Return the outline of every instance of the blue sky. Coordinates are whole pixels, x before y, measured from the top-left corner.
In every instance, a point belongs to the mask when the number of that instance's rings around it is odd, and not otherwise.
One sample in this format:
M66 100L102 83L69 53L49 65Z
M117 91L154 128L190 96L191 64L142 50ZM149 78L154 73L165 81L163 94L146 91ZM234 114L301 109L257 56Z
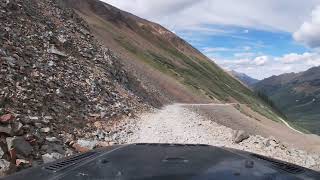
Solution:
M274 75L278 75L284 73L304 71L313 66L320 66L320 60L319 50L320 42L320 0L280 0L243 0L239 1L229 0L164 0L160 1L138 0L131 0L129 4L127 0L104 0L104 1L124 10L132 13L146 19L156 22L171 30L194 46L226 70L235 70L239 72L245 73L257 79L262 79Z

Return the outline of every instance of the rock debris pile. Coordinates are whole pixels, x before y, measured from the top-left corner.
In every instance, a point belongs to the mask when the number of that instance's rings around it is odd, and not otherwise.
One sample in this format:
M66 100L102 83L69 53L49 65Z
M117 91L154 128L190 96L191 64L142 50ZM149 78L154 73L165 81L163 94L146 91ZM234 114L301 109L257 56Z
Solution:
M105 141L109 134L103 136L95 131L108 127L113 120L132 115L137 111L148 107L141 104L141 100L127 89L131 86L128 76L111 51L100 46L91 34L87 25L72 10L65 8L60 1L48 0L0 0L0 132L0 176L28 167L51 161L77 152L81 152L95 147L108 145L113 143ZM97 120L101 121L99 127L95 126ZM95 141L87 141L90 139L98 139Z

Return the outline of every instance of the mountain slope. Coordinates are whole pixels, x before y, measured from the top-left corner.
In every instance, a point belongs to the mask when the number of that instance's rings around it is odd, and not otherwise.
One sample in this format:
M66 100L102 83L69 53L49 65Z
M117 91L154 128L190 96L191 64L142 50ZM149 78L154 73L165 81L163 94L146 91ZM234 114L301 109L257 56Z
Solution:
M260 81L258 80L253 78L243 73L241 73L237 72L233 70L228 72L233 75L236 78L242 82L249 87L251 87L256 83Z
M137 90L142 94L144 90L135 78L128 75L112 52L99 44L91 33L86 23L72 10L61 7L55 0L11 0L0 2L0 132L0 176L24 168L37 165L43 161L48 162L71 154L78 151L69 142L76 142L82 138L96 138L97 121L107 124L147 108L144 100L133 93L130 89Z
M261 81L255 85L255 90L263 92L271 98L275 103L288 117L293 123L306 129L314 133L320 134L320 71L320 67L314 67L304 72L298 73L294 73L286 74L278 76L274 76Z
M68 7L74 8L79 15L87 21L97 38L107 46L117 52L123 61L128 71L138 76L142 82L151 92L156 93L160 101L164 103L177 102L237 102L249 105L253 109L270 118L276 120L278 116L273 113L271 109L255 96L252 91L221 69L216 64L186 42L171 32L159 25L140 18L129 13L120 10L110 5L101 2L97 0L67 0L66 3Z

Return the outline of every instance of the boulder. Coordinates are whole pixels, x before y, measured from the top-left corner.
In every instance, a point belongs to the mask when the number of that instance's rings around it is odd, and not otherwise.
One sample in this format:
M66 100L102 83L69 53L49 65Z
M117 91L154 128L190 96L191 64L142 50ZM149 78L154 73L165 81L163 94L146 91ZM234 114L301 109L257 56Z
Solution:
M15 149L17 156L21 155L25 157L29 156L31 153L33 149L31 145L22 137L17 137L9 138L11 137L7 138L6 138L8 149L9 150Z
M91 150L95 147L97 147L95 146L99 143L95 140L85 140L81 139L77 141L77 145L78 144L83 147L87 148Z
M5 133L3 134L11 135L12 133L12 129L9 123L8 125L2 126L4 125L0 125L0 133Z
M3 123L7 123L11 122L14 118L15 117L11 114L6 114L1 116L0 117L0 122Z
M97 146L99 142L95 140L90 140L92 141L86 140L81 139L76 142L77 143L72 144L72 147L78 152L86 152L91 150Z
M249 138L250 137L249 134L242 130L236 130L232 132L232 139L233 143L236 143L237 144Z
M51 153L49 155L49 153L42 155L43 162L45 163L49 163L55 161L64 157L63 155L55 152Z

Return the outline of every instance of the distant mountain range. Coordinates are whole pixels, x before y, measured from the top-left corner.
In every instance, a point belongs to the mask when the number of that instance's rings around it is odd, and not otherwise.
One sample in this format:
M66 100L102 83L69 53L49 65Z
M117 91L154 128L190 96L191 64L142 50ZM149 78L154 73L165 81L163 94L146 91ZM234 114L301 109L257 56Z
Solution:
M232 70L228 72L243 83L249 87L251 87L258 82L260 81L257 79L255 79L249 76L244 73L237 72L233 70Z
M269 78L263 80L257 83L254 88L257 91L263 92L271 98L275 102L276 106L282 110L287 116L289 120L293 123L310 131L310 132L320 134L320 67L314 67L304 72L284 74L279 76L273 76Z

